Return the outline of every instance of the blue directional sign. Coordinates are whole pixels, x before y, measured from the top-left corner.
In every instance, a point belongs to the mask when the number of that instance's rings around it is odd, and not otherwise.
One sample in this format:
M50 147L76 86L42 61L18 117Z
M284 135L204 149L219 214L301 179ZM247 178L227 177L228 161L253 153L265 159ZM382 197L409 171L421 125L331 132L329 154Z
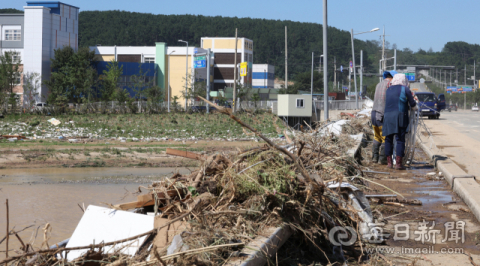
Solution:
M196 56L198 57L194 57L194 68L206 68L206 56Z
M448 86L446 90L448 94L449 93L456 93L457 91L457 87L455 86Z
M340 71L343 72L343 65L340 66Z
M348 87L347 86L343 86L342 89L346 91L348 91Z
M408 81L415 81L415 73L405 73L406 77L407 77Z

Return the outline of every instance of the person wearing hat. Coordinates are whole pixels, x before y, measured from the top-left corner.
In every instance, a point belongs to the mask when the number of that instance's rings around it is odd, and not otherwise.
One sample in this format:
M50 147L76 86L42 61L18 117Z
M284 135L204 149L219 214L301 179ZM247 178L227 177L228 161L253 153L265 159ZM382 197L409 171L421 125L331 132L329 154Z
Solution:
M385 155L387 156L388 168L393 168L393 162L394 136L396 140L396 165L395 169L400 170L406 170L403 166L403 158L405 154L405 137L409 123L409 113L408 115L409 105L412 110L416 110L418 108L410 89L408 80L405 74L395 74L390 85L386 91L386 97L382 133L385 138Z
M372 126L374 133L374 138L372 154L373 156L373 162L383 164L387 164L384 149L385 151L385 138L382 134L382 130L384 114L386 95L386 91L393 77L398 72L394 71L385 71L383 74L383 81L377 84L375 92L374 100L374 104L372 109L371 118Z

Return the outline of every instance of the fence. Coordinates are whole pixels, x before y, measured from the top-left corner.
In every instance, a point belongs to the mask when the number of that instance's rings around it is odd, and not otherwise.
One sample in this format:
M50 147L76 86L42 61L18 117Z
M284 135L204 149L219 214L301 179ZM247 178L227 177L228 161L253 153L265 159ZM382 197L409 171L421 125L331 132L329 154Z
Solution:
M356 106L356 101L354 100L334 100L332 101L328 101L328 106L329 110L353 110L357 109ZM314 108L323 110L324 108L324 102L322 101L313 101L313 104ZM358 109L361 109L366 100L358 100Z
M154 113L166 112L168 109L168 102L154 103L143 101L136 101L130 104L118 102L119 101L109 101L107 102L99 102L76 104L69 104L63 111L58 108L60 107L45 107L41 108L33 107L30 112L46 114L64 112L67 110L78 113ZM251 110L249 111L260 110L271 111L276 114L277 110L277 101L240 101L238 108L238 110ZM356 104L354 100L334 100L328 102L330 110L356 110ZM178 101L175 106L173 102L170 103L170 109L173 110L184 111L184 101ZM188 110L193 106L206 106L206 103L202 101L188 101ZM313 108L323 110L325 102L321 101L313 100ZM361 109L366 100L359 100L358 103L359 108ZM8 112L10 106L6 105L1 108ZM16 112L21 112L23 107L19 106ZM231 106L232 102L228 101L228 106Z

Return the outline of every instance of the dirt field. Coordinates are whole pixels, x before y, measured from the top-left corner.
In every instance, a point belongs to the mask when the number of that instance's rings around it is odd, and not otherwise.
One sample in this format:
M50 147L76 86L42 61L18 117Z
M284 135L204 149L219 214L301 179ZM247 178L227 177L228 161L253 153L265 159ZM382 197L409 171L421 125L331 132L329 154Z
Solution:
M225 152L262 145L260 142L252 141L238 141L234 142L224 141L207 141L203 140L195 141L176 141L122 142L115 140L88 140L83 143L70 143L67 141L52 141L48 142L28 141L29 140L15 143L4 143L0 144L0 169L17 168L69 167L130 167L134 166L141 167L193 167L197 166L197 161L174 156L167 155L165 152L167 148L179 149L203 154L204 153Z

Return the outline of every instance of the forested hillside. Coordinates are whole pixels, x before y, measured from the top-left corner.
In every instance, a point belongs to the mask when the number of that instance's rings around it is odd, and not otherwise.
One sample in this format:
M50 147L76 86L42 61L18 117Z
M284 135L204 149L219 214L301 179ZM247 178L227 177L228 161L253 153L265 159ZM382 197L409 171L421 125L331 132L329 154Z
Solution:
M23 11L15 9L10 8L6 8L4 9L0 9L0 14L7 14L20 13L24 13Z
M165 42L171 46L184 46L177 39L187 40L190 45L200 46L200 38L205 36L234 37L236 27L240 36L254 40L254 63L268 63L276 66L276 76L283 77L285 64L284 55L285 38L284 34L285 26L288 26L288 57L289 75L306 71L311 68L311 52L314 51L316 55L316 66L319 66L319 56L322 50L322 25L318 24L286 21L244 18L212 17L189 15L159 15L136 13L121 11L86 11L80 13L79 22L79 46L88 46L97 44L108 45L152 45L156 42ZM330 61L333 65L333 56L336 56L338 64L348 65L351 55L350 32L329 27L329 51ZM355 41L356 50L364 49L365 66L372 67L372 61L368 54L371 51L375 52L379 46L371 42Z
M275 65L277 77L284 78L285 61L284 54L284 27L288 25L288 53L289 79L293 80L297 74L310 71L311 63L311 51L315 52L315 68L319 67L319 56L322 52L322 25L318 24L287 21L214 16L213 17L190 15L158 15L120 11L85 11L80 13L79 22L79 46L92 46L97 44L108 45L137 46L150 46L157 42L165 42L171 46L182 46L178 39L188 40L189 44L199 46L201 37L206 36L234 37L236 27L240 36L254 40L254 63L267 63ZM448 42L440 52L421 49L413 51L407 47L399 47L397 51L397 64L440 65L454 65L460 69L459 82L464 84L464 66L467 65L467 77L473 76L473 65L474 61L480 62L480 45L461 42ZM328 34L329 54L329 68L333 69L333 59L336 58L337 66L343 65L345 70L351 58L351 44L349 31L341 30L330 26ZM381 44L378 33L370 33L371 41L365 41L355 40L356 61L358 65L360 58L360 50L364 50L364 63L367 73L378 73L378 61L381 57ZM397 48L395 44L390 44L387 40L388 58L393 56L393 49ZM0 13L21 13L22 11L14 9L0 9ZM337 75L339 81L346 80L347 70L342 75ZM333 80L333 71L329 71L329 79ZM389 66L394 62L390 61Z

